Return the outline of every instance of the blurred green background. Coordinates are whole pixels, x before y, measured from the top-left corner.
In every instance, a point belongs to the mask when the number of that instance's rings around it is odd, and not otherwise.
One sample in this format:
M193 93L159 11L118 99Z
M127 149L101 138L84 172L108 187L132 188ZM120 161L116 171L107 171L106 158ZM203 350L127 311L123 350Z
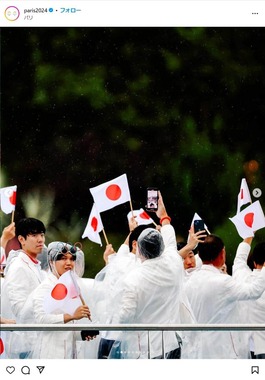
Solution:
M264 174L265 156L264 152L265 78L265 28L45 28L1 28L1 187L18 185L15 221L25 216L38 217L47 225L46 244L54 240L81 241L86 257L86 277L93 277L104 265L102 256L106 243L102 234L103 247L81 237L94 201L89 190L126 172L134 209L144 208L146 199L146 186L156 186L160 189L179 240L186 240L191 221L195 211L204 219L210 231L223 237L227 251L227 263L230 270L238 243L242 240L229 218L236 214L237 199L242 177L246 178L250 189L259 188L264 192ZM127 215L131 207L128 202L101 214L108 241L117 249L128 234ZM1 213L1 228L10 223L11 216ZM264 239L264 228L256 233L255 243ZM264 208L264 195L258 198Z

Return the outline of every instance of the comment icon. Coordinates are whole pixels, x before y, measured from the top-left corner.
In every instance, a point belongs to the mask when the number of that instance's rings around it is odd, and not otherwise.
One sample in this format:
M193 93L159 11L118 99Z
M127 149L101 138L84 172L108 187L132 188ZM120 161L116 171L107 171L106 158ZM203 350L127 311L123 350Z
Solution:
M30 368L27 366L23 366L21 369L22 374L27 375L31 374L30 373Z

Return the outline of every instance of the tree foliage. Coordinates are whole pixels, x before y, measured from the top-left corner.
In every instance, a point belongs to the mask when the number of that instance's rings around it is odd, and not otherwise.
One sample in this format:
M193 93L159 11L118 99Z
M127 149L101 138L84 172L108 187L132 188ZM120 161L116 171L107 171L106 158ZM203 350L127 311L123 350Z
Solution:
M77 214L83 221L87 219L93 202L88 189L125 173L128 177L133 207L137 209L145 206L146 187L152 184L160 188L177 233L186 238L194 211L203 217L211 230L225 234L224 239L232 240L231 250L238 242L238 236L234 237L234 226L226 221L235 214L237 197L242 176L247 178L250 189L264 188L264 140L263 125L265 106L264 48L265 32L263 28L164 28L1 28L2 59L2 170L6 177L7 185L18 184L18 196L37 190L55 192L53 226L62 221L69 223L73 214ZM127 232L126 215L130 208L127 204L104 214L104 225L107 232L123 234ZM17 211L17 217L23 216L23 204Z

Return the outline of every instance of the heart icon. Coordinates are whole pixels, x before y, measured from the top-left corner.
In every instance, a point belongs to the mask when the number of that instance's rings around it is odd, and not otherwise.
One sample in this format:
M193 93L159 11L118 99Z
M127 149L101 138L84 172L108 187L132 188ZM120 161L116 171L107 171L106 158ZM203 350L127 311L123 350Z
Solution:
M249 227L252 228L253 223L254 219L254 214L252 211L251 213L247 213L244 217L245 224Z
M7 365L6 370L9 374L11 374L15 371L15 367L13 366L8 366Z

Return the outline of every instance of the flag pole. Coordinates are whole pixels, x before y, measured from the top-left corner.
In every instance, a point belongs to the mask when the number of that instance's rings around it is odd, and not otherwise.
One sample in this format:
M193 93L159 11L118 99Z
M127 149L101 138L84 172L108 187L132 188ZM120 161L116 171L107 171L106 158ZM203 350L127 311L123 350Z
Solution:
M11 223L15 222L14 221L14 213L15 209L14 211L13 209L11 219Z
M130 198L130 206L132 214L132 217L134 217L133 209L132 204L132 202Z
M102 230L107 246L109 244L106 234L104 228Z
M86 305L85 301L81 293L80 287L79 286L77 282L75 277L74 276L72 271L70 271L70 275L75 286L76 290L78 290L79 296L80 299L83 306ZM88 317L90 321L92 320L90 319L92 318Z

